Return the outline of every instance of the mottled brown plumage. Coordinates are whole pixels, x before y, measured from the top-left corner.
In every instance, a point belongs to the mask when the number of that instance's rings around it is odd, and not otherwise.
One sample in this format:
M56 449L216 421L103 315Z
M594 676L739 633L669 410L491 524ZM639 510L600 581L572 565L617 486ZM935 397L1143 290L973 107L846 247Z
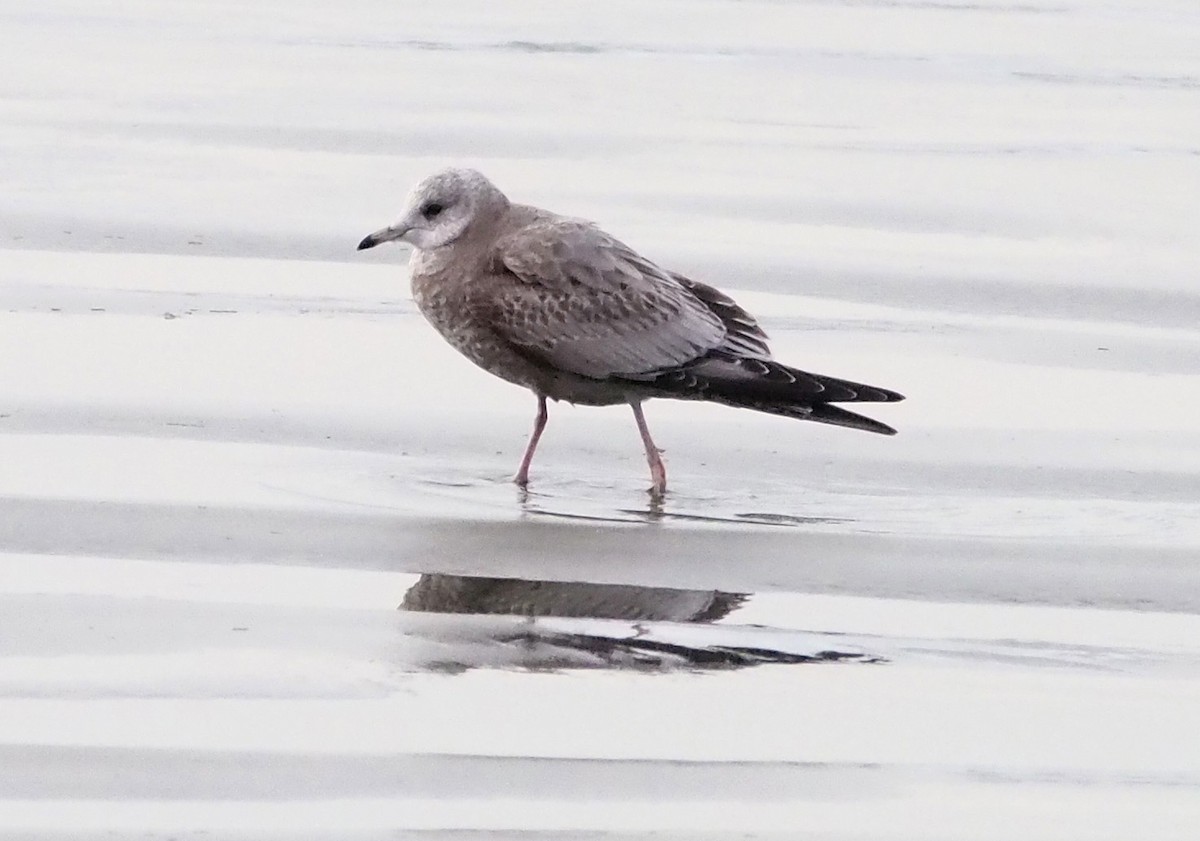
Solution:
M481 174L470 170L447 170L433 175L416 188L400 221L363 239L360 250L390 240L404 240L416 246L411 263L413 294L419 309L449 343L486 371L533 391L540 401L537 422L515 480L523 485L545 422L547 398L588 405L631 404L641 433L656 492L666 490L665 468L646 426L640 403L651 397L706 400L759 411L889 434L893 428L830 404L841 402L888 402L903 399L897 392L793 369L772 359L765 334L751 315L717 289L661 268L589 222L511 202Z

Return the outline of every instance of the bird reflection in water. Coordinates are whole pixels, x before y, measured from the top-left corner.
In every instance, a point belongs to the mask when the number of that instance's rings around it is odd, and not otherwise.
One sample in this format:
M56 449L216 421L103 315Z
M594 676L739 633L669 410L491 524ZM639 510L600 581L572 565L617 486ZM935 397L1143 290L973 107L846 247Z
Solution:
M709 623L725 617L745 601L747 595L708 590L689 590L625 585L430 574L425 574L406 592L402 606L405 610L449 613L504 614L530 617L539 616L577 617L639 621L685 622Z
M794 632L736 625L711 626L744 604L748 594L627 585L432 574L423 574L404 596L402 610L442 617L409 629L431 645L423 666L453 672L486 665L542 669L604 667L652 669L693 668L735 668L767 663L810 663L849 660L874 661L863 652L825 650L828 640Z

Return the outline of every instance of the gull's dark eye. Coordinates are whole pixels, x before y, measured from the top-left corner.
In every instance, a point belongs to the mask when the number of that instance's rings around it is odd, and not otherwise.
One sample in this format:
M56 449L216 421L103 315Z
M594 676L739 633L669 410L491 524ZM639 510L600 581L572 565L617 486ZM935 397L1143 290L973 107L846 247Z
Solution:
M444 209L442 204L435 202L430 202L423 205L421 209L422 215L427 219L431 220L437 217Z

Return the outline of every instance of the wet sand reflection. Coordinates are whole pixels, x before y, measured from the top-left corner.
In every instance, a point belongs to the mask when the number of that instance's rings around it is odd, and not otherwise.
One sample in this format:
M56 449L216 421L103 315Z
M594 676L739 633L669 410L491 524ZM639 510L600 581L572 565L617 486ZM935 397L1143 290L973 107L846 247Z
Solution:
M687 668L735 668L767 663L880 662L865 652L834 650L824 647L829 640L753 626L713 625L733 613L749 598L749 594L600 583L574 582L436 574L424 574L405 594L401 608L412 613L455 615L521 617L526 621L457 626L441 622L408 629L442 645L453 639L453 655L448 650L426 662L426 668L454 671L485 665L542 668L603 667L654 669ZM497 659L497 644L507 651ZM707 626L700 634L695 626Z

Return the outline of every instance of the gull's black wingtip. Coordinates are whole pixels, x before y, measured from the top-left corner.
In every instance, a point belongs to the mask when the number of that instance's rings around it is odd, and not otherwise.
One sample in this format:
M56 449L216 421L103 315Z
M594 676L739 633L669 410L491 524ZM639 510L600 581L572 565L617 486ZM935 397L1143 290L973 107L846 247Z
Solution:
M356 250L360 251L372 248L379 244L380 240L373 234L363 238L357 246Z
M906 399L904 395L895 391L875 386L870 386L859 384L849 384L858 392L853 401L835 401L839 402L898 402Z
M795 415L804 419L851 428L883 435L893 436L897 434L897 430L890 426L881 422L830 404L816 404L809 407L808 415Z

